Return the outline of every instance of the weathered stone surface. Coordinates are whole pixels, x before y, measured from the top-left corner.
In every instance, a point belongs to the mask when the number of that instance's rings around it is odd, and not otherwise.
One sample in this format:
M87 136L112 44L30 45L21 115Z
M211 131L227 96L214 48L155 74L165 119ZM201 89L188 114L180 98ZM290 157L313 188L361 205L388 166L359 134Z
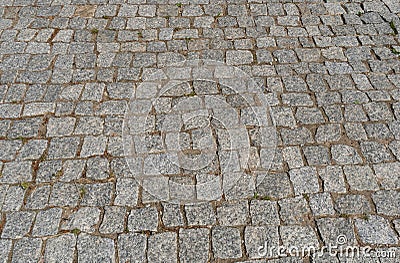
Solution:
M56 237L51 238L47 240L44 258L46 262L63 262L67 263L69 262L73 262L75 254L76 240L76 235L72 234L66 234Z
M378 216L370 216L368 220L358 219L355 220L355 225L358 231L358 235L360 236L362 242L369 244L396 244L399 242L399 238L391 228L388 222L385 218Z
M158 213L156 208L152 207L146 207L148 208L133 209L130 213L128 219L128 227L129 231L143 231L145 230L156 231L158 226Z
M38 262L40 258L41 254L42 240L38 238L32 238L24 237L24 238L17 240L15 244L13 249L12 258L11 262Z
M209 258L210 234L209 229L203 228L199 228L197 229L181 229L179 232L179 258L184 262L206 262Z
M289 172L290 178L293 183L295 192L296 195L308 193L315 193L319 191L319 184L318 179L315 168L307 167L302 167L304 168L294 169Z
M239 230L235 228L229 227L214 227L212 230L212 246L213 252L216 258L224 259L229 258L241 258L243 251L242 253L240 234Z
M166 233L161 233L150 236L148 240L148 244L147 257L149 261L154 262L176 262L178 254L177 247L177 234L172 232L164 232Z
M280 220L279 220L277 202L258 200L253 200L250 204L250 212L251 220L253 225L278 225L280 224Z
M128 234L123 234L119 235L118 240L118 254L121 262L127 262L131 261L133 262L137 261L142 262L140 261L145 261L146 257L147 239L146 235L134 233L130 233Z
M217 214L218 222L222 225L228 226L241 225L246 225L248 221L249 213L249 207L247 201L239 201L241 202L236 202L226 203L221 206L217 208Z
M13 213L9 213L6 217L6 223L3 229L1 237L4 238L15 239L24 237L30 230L32 224L35 216L33 212L11 212Z
M50 209L41 211L36 215L35 224L32 231L32 235L37 237L54 235L58 233L59 226L61 219L62 213L62 209L58 208L52 208Z
M77 242L78 260L81 262L105 261L114 262L115 254L114 242L112 239L89 235L82 232L78 237Z
M260 256L257 250L267 238L275 244L309 245L335 243L337 235L344 234L350 244L399 247L400 133L400 44L398 39L400 6L397 0L351 1L173 0L39 0L0 0L0 212L0 262L262 262L367 262L397 262L395 258L349 258L325 256L295 257ZM153 82L162 78L160 85Z

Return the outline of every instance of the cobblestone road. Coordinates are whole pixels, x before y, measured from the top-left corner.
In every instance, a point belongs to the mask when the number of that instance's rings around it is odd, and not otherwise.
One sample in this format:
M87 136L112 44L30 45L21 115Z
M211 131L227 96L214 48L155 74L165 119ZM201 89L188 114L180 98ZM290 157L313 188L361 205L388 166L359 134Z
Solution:
M0 0L0 262L280 262L400 262L400 229L400 4L398 0L348 1L296 0ZM131 131L140 126L147 131L145 135L132 134L133 152L150 151L152 160L139 157L125 159L123 128L128 105L133 114L143 110L136 99L154 97L151 87L139 88L144 79L157 69L182 60L216 60L241 69L263 88L276 129L276 155L259 140L261 128L253 123L254 117L248 109L259 104L253 95L244 96L219 83L193 80L162 96L146 118L129 126ZM171 199L199 197L200 192L166 188L156 179L148 182L137 180L136 175L146 174L150 162L162 173L167 185L197 184L221 175L222 166L243 174L228 193L211 188L206 193L216 194L216 200L194 204L170 202ZM337 244L397 251L397 258L351 257L347 255L294 255L278 258L277 252L263 254L267 240L269 246L320 247ZM192 157L209 150L207 165L195 171L171 164L163 153L166 147L176 145L175 134L185 155ZM226 130L232 131L231 143L239 142L230 163L226 161ZM185 122L183 118L194 109L207 113L205 118ZM210 112L236 129L224 129L218 121L207 122ZM158 201L145 190L157 188L168 198ZM243 167L241 146L249 145L249 162ZM185 126L169 137L165 133L174 131L170 124ZM178 69L169 73L181 76L187 71ZM230 106L230 110L220 109L221 104ZM223 102L214 102L208 98L220 98Z

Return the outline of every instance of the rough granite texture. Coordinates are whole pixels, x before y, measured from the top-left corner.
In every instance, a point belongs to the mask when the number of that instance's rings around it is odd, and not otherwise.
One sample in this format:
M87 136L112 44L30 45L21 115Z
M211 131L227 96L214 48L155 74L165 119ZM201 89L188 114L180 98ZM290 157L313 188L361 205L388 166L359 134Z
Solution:
M400 2L396 0L17 0L0 0L0 262L274 262L400 262ZM272 140L271 131L258 129L252 108L257 111L258 100L249 93L235 93L228 86L247 87L244 83L213 83L202 80L195 80L170 90L153 105L149 103L157 89L150 85L144 89L137 88L154 69L185 60L213 59L242 69L260 86L270 106L271 118L267 121L276 128L276 149L267 148L260 136ZM278 257L276 253L264 254L258 249L265 244L302 247L335 244L343 234L348 245L395 249L397 258L356 258L352 260L341 256ZM132 132L142 129L146 131L142 136L131 136L138 153L149 151L153 155L135 159L125 156L123 130L127 105L139 116L128 125ZM208 149L195 163L208 165L194 172L185 166L185 158L177 167L169 154L178 146L189 156ZM205 183L224 171L233 176L243 171L236 185L212 185L183 190L178 186ZM167 73L175 78L185 79L191 74L199 79L210 74L221 77L236 74L223 67L212 73L194 68L192 72L177 68ZM197 204L177 204L158 199L153 192L176 199L199 197L212 201ZM197 117L209 109L221 122L191 116L195 108ZM155 170L161 171L165 177L146 177L139 183L134 175L142 173L153 175ZM249 144L249 162L243 167L242 144ZM243 127L247 132L232 128L230 137L223 126ZM152 114L145 118L146 107L151 107ZM229 156L228 147L233 147L236 153Z

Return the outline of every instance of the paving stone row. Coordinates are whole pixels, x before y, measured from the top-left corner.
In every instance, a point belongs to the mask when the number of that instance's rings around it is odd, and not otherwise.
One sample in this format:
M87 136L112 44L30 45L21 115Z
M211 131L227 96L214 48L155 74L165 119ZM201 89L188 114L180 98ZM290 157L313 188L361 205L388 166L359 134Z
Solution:
M395 0L352 1L292 0L61 0L0 0L0 262L283 262L398 262L400 239L400 3ZM136 179L125 158L123 135L124 117L134 95L154 96L151 89L139 90L139 86L154 70L187 59L211 59L239 67L263 87L277 131L277 150L273 153L257 149L257 131L249 132L252 166L269 166L267 159L274 155L269 171L261 171L254 177L244 177L234 189L220 200L198 204L175 204L155 200ZM280 257L277 253L262 255L259 250L267 241L274 246L320 247L337 244L339 236L345 237L345 244L395 250L397 258L350 258L340 255ZM243 98L206 82L194 82L184 97L193 99L199 95L222 95L226 102L239 108ZM162 114L180 102L176 95L160 99L153 122L171 124L173 120L164 121ZM157 150L159 137L136 138Z

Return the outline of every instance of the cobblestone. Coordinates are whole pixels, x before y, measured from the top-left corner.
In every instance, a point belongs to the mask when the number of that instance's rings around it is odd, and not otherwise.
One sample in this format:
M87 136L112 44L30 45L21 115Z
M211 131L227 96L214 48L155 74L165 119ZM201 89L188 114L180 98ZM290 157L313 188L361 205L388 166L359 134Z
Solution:
M160 233L149 237L148 243L148 247L147 256L149 261L154 262L176 262L177 256L178 256L177 249L177 234L172 232L167 232L163 233Z
M320 246L335 243L339 235L345 235L348 245L399 248L400 95L399 56L400 6L396 0L334 1L159 0L82 0L0 1L0 262L337 262L397 262L396 259L379 259L307 256L303 258L295 257L260 256L257 249L267 241L275 245ZM149 82L167 77L172 81L166 91ZM160 69L175 62L178 66ZM253 80L263 90L257 92Z
M386 219L378 216L371 216L368 221L361 219L356 219L355 224L358 230L359 235L362 241L363 242L369 244L398 244L398 237L390 227Z
M158 214L156 209L152 207L147 207L149 208L145 208L134 210L132 210L129 216L128 221L128 229L131 231L141 231L146 230L155 231L157 230L158 222Z
M65 262L65 263L69 262L73 262L75 252L76 240L76 236L73 234L65 234L57 237L49 238L46 242L46 251L44 257L45 260L51 262L49 261Z
M206 262L209 258L209 250L210 242L209 238L210 232L207 228L200 228L198 229L180 229L179 236L179 255L180 259L184 262Z
M97 261L103 261L101 260L111 261L114 259L115 255L114 240L107 238L103 238L82 233L78 237L77 244L78 256L78 260L82 262L89 262L94 260Z
M229 258L240 258L243 252L242 251L240 239L240 233L238 229L227 227L216 227L212 229L212 237L213 251L216 258L224 259Z
M30 231L30 229L34 219L34 213L30 212L13 212L8 214L6 218L6 223L3 230L1 238L13 238L11 239L21 238Z

